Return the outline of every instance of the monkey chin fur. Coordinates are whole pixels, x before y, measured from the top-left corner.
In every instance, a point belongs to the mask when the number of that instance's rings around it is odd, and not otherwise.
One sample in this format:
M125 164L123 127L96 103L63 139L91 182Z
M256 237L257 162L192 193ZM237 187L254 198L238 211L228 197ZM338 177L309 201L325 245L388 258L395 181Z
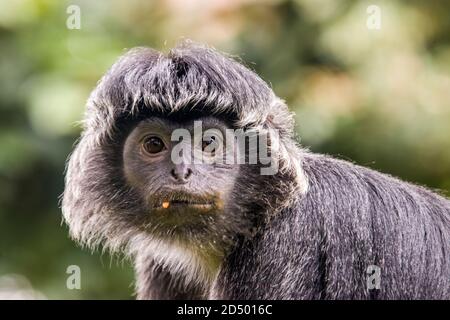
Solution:
M188 242L171 241L151 238L153 237L146 235L137 236L133 242L131 250L137 253L145 252L149 254L134 254L137 258L135 262L135 267L138 274L149 272L148 267L150 261L156 267L165 269L171 274L183 276L178 279L181 283L169 284L173 286L177 285L183 287L188 287L192 285L204 288L204 290L211 286L217 275L223 258L224 252L220 249L216 247L195 245ZM139 283L137 283L137 287L138 298L145 298L140 296L140 292L145 292L145 290L139 288Z

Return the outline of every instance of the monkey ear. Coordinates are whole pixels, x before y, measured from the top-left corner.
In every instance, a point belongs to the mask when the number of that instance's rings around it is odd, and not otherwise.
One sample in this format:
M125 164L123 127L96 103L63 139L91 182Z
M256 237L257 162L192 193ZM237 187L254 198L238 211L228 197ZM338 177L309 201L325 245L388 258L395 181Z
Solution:
M277 132L273 139L278 139L278 149L279 169L282 174L288 174L293 176L296 186L297 191L304 195L307 191L308 187L308 182L305 174L302 168L302 150L298 142L296 142L294 135L295 130L294 129L295 122L294 117L294 113L290 112L285 102L276 96L272 101L269 111L264 123L267 127Z
M274 95L271 104L267 108L263 108L258 112L252 113L247 111L240 123L242 127L252 127L263 132L268 132L271 145L276 147L276 152L272 156L277 157L278 165L278 173L282 175L288 175L292 178L285 179L289 181L295 181L295 190L302 194L306 194L308 187L308 182L302 168L302 150L294 138L294 113L290 112L285 102ZM247 122L249 119L253 119L252 123ZM263 109L267 112L261 112Z

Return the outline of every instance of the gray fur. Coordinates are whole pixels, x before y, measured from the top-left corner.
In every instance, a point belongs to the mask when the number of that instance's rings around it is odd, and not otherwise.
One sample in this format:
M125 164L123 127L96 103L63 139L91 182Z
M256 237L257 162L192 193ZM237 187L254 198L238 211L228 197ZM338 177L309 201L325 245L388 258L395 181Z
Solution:
M303 167L309 182L308 193L290 208L286 209L268 224L251 240L241 239L237 247L229 256L220 274L213 293L217 297L239 299L450 299L450 202L424 188L406 183L389 176L343 161L324 156L305 153L303 157ZM369 265L378 265L381 269L381 290L368 290L366 284L366 270Z
M79 242L93 248L100 245L114 252L124 252L136 261L138 298L321 299L417 299L421 298L450 299L450 201L425 189L347 162L309 153L299 147L293 137L293 119L287 107L257 75L233 60L209 48L186 42L164 55L151 49L133 49L122 57L101 80L88 101L83 133L68 163L62 209L72 237ZM142 228L145 221L142 197L124 180L122 161L123 143L130 131L143 119L154 115L162 117L214 116L230 122L236 128L267 128L279 130L280 158L280 171L274 176L261 176L259 165L242 165L229 202L223 215L206 227L212 239L226 239L227 253L215 278L194 275L202 273L202 261L190 253L197 242L182 248ZM367 290L365 269L370 265L382 267L381 290ZM169 264L160 259L172 259ZM174 250L172 254L166 254L166 250Z

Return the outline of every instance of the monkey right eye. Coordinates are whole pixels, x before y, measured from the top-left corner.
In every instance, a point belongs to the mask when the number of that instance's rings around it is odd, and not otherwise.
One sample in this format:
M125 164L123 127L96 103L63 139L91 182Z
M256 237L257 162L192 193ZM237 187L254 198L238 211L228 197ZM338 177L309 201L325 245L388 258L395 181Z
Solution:
M147 153L152 154L156 154L166 149L164 142L158 137L154 136L150 136L146 138L145 138L143 142L143 148Z

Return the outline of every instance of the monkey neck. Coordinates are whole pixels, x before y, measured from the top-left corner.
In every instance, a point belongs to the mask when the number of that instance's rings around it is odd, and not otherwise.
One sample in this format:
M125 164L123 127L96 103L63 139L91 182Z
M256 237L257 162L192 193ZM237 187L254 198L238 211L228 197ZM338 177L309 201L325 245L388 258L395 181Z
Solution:
M145 274L157 268L165 270L171 277L171 283L175 283L184 287L188 287L195 283L195 284L208 289L216 278L223 261L226 254L226 246L216 240L204 240L189 241L186 239L173 239L147 238L144 245L140 244L139 248L135 248L135 255L136 257L135 266L137 274Z
M216 248L204 248L194 247L190 249L193 254L197 256L199 261L204 267L206 274L206 278L212 281L216 277L224 258L225 254L225 250L220 249Z

